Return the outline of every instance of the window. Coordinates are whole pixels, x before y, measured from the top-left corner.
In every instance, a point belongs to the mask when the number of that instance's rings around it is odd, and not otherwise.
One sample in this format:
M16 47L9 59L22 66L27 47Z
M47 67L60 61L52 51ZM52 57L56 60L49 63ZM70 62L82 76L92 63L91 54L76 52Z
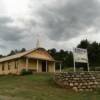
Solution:
M15 69L17 69L18 65L18 63L16 59L15 61Z
M4 71L4 62L2 65L2 71Z
M10 70L10 63L8 61L8 70Z
M16 61L15 62L15 70L17 68Z

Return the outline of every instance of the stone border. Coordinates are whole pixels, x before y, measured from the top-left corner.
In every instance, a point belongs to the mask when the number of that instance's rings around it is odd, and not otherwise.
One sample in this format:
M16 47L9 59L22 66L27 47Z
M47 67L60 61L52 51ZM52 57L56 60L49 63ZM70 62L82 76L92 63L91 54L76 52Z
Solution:
M98 83L95 76L90 72L66 72L64 73L57 73L54 75L54 79L55 83L64 88L69 88L77 92L80 91L92 91L96 89L98 84Z

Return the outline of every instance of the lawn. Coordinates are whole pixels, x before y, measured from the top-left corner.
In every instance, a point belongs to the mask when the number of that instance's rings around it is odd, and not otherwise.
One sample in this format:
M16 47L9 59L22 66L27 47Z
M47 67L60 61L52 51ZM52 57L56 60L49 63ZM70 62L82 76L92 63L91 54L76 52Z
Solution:
M99 90L92 92L83 92L77 93L70 90L65 89L61 88L54 83L52 79L52 75L48 74L32 74L34 75L20 76L0 76L0 100L100 100L100 90Z

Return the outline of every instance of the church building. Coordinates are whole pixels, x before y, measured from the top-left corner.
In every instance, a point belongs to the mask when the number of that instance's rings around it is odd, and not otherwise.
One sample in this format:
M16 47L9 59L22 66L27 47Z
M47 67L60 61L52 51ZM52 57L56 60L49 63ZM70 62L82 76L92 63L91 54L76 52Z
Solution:
M5 57L0 59L0 72L1 76L3 74L7 74L11 73L16 74L20 74L20 73L23 69L30 70L34 72L55 72L55 62L56 62L54 58L43 48L36 48L36 49L23 52L24 53L19 53L11 56Z

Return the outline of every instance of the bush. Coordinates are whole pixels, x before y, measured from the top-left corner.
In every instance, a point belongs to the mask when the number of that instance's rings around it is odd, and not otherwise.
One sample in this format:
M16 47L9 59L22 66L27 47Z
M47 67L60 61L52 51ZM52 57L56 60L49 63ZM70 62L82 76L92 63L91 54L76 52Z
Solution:
M32 74L32 71L30 70L23 69L20 74L21 75L28 75Z

